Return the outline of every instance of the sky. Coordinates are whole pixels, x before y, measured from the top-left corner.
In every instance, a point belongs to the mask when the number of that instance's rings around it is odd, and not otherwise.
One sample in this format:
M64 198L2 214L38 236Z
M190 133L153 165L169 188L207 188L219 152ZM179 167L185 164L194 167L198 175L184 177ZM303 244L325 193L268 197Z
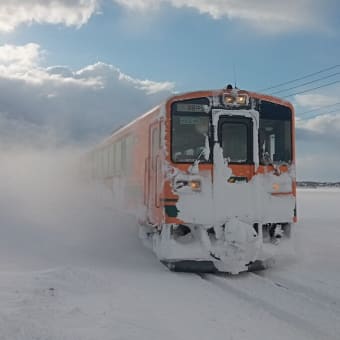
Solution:
M338 18L340 3L336 0L288 0L284 1L275 0L109 0L2 0L0 4L0 140L2 149L15 142L38 147L46 145L93 144L116 128L141 114L174 93L204 89L217 89L231 83L243 89L262 92L284 97L293 103L296 109L297 137L297 176L299 180L340 181L340 22Z

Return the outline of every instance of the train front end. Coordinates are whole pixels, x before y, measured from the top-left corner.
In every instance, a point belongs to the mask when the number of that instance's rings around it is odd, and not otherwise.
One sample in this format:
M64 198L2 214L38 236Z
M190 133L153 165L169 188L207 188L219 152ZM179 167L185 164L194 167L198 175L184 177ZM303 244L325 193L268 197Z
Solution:
M292 105L275 98L230 88L213 92L200 92L174 97L166 103L166 114L164 135L166 148L163 189L164 221L159 232L153 237L153 248L159 258L173 270L196 271L220 271L234 274L262 267L268 259L264 249L266 244L279 246L280 240L290 236L291 227L296 219L296 197L294 143L294 115Z

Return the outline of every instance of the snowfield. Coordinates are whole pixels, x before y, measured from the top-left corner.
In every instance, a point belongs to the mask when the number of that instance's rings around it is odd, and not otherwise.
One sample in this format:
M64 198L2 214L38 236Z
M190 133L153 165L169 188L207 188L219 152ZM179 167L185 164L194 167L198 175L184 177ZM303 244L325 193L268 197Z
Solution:
M76 185L64 176L65 169L57 169L58 158L48 161L48 171L35 166L35 171L26 177L27 167L15 167L27 157L22 153L14 160L9 160L1 171L0 193L0 340L100 339L139 340L160 339L164 340L249 339L340 339L340 190L301 189L298 193L298 209L299 221L294 234L294 241L289 245L283 244L283 251L277 254L275 267L257 274L250 273L234 276L199 275L169 272L139 240L133 217L114 212L112 202L98 191Z

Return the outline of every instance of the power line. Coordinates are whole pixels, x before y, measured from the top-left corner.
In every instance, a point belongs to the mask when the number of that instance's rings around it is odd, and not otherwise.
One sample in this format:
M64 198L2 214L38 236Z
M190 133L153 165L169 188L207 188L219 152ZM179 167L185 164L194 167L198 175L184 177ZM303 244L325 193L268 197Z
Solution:
M339 74L340 74L340 72L337 72L330 75L325 76L311 81L303 83L299 85L297 85L293 87L281 90L276 91L269 94L271 95L279 93L284 92L301 87L326 79L333 77Z
M304 93L312 91L318 89L328 86L335 84L340 82L340 80L339 80L332 82L316 87L302 91L297 92L281 97L283 98L287 98L295 95Z
M314 118L318 116L329 114L333 113L338 112L340 111L340 109L335 109L337 110L332 110L327 112L323 112L318 114L315 114L309 117L305 117L304 119L305 119L308 118L306 119Z
M340 104L340 102L338 102L336 103L327 105L321 106L317 108L302 112L303 113L299 113L299 115L302 115L308 113L317 111L321 109L328 108L335 106Z
M272 86L258 90L259 92L264 91L275 88L280 87L284 85L293 83L313 76L319 74L336 68L340 66L340 64L339 64L332 66L306 75L292 80L288 81Z

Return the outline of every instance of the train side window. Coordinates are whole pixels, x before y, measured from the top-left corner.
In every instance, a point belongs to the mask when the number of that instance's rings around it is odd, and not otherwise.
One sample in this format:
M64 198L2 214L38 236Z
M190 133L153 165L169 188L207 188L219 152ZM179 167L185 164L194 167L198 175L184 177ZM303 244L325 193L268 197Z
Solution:
M157 126L152 129L151 151L152 159L155 160L160 148L160 131L159 126ZM154 164L155 162L154 161L152 162L152 166L153 170L155 168Z
M121 142L121 166L122 174L125 175L126 175L127 165L127 157L126 142L126 138L124 138Z
M110 176L112 175L112 158L111 145L109 145L107 146L108 162L107 171L107 175Z
M102 178L102 161L101 150L98 150L97 153L97 164L98 178Z
M106 165L107 161L106 157L106 153L105 149L102 149L101 152L102 170L101 168L102 176L101 174L102 178L105 178L106 174Z
M109 150L110 152L108 145L105 149L106 158L105 173L106 171L105 176L106 177L108 177L110 174L110 154Z
M114 171L115 165L114 167L115 155L115 145L113 144L110 145L111 160L110 171L110 175L112 176L114 175Z
M101 155L101 150L97 150L97 170L98 178L101 178L101 170L102 166L101 162L102 164Z
M114 152L114 162L113 173L115 177L118 173L118 166L117 155L118 149L117 144L119 143L115 142L113 146Z
M105 147L104 152L104 177L107 177L108 176L109 164L109 156L108 149L109 148Z
M101 178L101 161L102 163L101 156L101 151L100 149L96 151L96 157L97 155L96 159L97 169L97 174L98 178Z
M121 141L117 141L115 145L116 146L115 151L115 173L118 177L120 175L121 171Z
M133 159L133 149L134 139L132 135L128 135L126 139L126 174L129 175L132 173Z
M99 179L99 154L97 149L94 154L94 168L95 178Z

